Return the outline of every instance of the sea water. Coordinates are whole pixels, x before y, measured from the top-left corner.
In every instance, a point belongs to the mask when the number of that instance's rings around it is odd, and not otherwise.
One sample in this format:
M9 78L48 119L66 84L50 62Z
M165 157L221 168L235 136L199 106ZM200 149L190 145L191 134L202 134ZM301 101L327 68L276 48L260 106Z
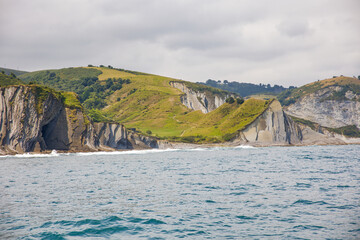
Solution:
M360 239L360 145L343 146L279 147L255 148L241 146L236 148L209 148L182 150L155 150L103 153L59 154L55 152L48 155L23 155L0 157L0 239L176 239L180 238L197 239Z

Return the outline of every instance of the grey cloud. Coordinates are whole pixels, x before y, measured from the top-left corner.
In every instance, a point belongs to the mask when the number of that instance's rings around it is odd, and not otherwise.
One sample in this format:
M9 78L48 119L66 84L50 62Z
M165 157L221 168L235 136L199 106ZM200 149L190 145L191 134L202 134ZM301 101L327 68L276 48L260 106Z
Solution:
M205 80L213 76L219 79L275 83L287 85L290 77L298 84L305 82L340 74L355 75L360 73L356 66L360 66L359 31L360 17L356 10L360 5L356 0L337 1L333 0L305 1L294 1L282 0L270 2L265 0L258 1L246 0L200 0L196 1L184 0L126 0L122 1L70 0L57 1L35 0L0 0L0 66L17 67L27 70L96 64L106 64L196 81ZM346 57L346 61L340 61L338 56Z
M299 20L287 19L278 25L278 28L280 32L291 37L299 36L308 34L311 31L307 22L303 20Z

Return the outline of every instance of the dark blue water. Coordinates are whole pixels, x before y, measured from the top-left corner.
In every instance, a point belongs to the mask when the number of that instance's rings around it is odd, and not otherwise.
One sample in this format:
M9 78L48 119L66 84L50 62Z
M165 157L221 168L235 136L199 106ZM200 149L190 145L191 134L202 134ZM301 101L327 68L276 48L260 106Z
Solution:
M74 154L39 157L20 156L0 158L0 239L168 239L186 238L193 239L360 239L360 145L347 146L280 147L258 148L220 148L189 150L133 152L129 153L88 155Z

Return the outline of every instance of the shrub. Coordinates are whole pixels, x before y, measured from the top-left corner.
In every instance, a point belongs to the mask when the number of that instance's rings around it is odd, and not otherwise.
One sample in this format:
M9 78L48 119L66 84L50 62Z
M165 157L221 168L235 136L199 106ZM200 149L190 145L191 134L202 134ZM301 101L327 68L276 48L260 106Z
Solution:
M237 104L241 104L240 105L244 103L244 99L242 98L237 98L236 100Z
M152 132L151 130L147 130L146 132L149 136L150 134L151 136Z
M226 99L226 103L227 103L231 104L235 102L235 99L232 97L230 97Z

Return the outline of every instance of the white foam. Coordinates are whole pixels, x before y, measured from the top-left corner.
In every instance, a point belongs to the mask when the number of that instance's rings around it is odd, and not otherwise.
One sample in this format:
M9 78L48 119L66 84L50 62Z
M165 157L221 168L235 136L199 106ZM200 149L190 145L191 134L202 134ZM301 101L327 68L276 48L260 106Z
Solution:
M106 152L102 151L96 152L82 152L76 153L73 155L79 156L83 156L102 155L122 155L141 154L157 153L166 152L173 152L181 150L179 149L150 149L148 150L134 150L116 151Z
M255 148L255 147L247 145L240 145L233 148L237 148L246 149L251 149Z
M10 157L15 158L40 158L53 157L60 156L60 154L55 150L51 150L53 151L49 154L40 154L28 153L12 155L8 155L0 156L2 158Z

